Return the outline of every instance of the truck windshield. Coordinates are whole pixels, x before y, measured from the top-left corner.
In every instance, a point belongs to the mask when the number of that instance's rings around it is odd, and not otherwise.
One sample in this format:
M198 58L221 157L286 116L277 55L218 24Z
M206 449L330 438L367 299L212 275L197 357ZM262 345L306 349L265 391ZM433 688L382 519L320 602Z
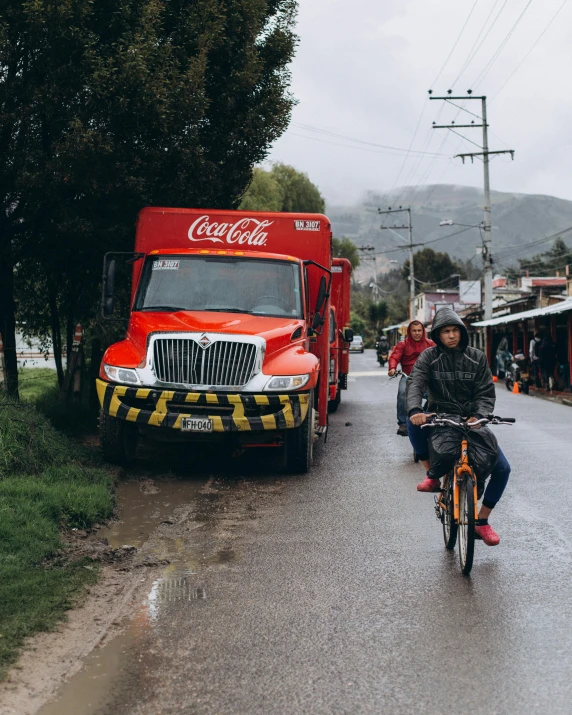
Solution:
M231 312L278 317L286 316L296 318L303 318L299 264L287 261L220 256L200 256L166 255L147 258L134 307L135 311L204 311Z

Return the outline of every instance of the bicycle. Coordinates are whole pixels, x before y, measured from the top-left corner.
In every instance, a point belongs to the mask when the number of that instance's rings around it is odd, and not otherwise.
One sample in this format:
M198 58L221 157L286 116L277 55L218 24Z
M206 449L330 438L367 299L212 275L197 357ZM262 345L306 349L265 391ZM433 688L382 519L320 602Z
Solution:
M459 422L446 417L435 415L426 422L421 428L445 426L457 428L463 433L459 460L451 471L445 475L441 491L435 498L435 511L438 519L442 524L443 534L446 550L453 550L459 537L459 556L461 571L464 575L469 575L473 566L475 534L475 521L478 517L477 479L468 459L468 433L478 425L487 424L515 424L515 418L504 418L492 415L469 424L466 420Z

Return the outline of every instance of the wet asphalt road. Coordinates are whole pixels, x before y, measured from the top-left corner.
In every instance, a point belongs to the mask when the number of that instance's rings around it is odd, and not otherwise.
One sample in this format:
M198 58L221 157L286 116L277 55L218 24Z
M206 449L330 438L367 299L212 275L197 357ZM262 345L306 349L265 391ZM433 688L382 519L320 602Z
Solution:
M568 451L572 443L572 408L498 389L497 414L518 417L517 426L494 428L514 471L505 496L491 520L503 539L496 549L477 544L472 577L460 576L457 555L445 551L431 496L415 492L423 470L413 462L408 440L395 435L395 381L389 382L370 351L352 357L353 377L338 413L332 416L328 440L309 476L295 477L242 467L231 472L217 471L207 482L198 480L199 494L172 524L163 524L148 547L173 562L142 603L125 632L89 659L83 672L62 689L59 701L40 712L82 715L196 713L200 714L335 713L572 713L572 626L571 571L572 483Z

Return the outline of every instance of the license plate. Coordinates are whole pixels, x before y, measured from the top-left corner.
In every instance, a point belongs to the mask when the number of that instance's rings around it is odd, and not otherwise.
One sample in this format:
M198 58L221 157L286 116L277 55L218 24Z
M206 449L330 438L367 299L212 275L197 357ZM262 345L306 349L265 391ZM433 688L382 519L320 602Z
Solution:
M181 431L187 431L209 433L213 431L213 420L209 418L182 418L181 423Z

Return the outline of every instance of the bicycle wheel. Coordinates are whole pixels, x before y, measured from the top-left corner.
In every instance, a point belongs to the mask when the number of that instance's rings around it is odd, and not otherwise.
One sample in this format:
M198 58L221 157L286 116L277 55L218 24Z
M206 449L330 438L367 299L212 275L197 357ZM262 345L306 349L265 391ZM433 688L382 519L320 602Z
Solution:
M453 550L457 540L458 526L455 522L454 517L453 490L453 479L452 474L446 477L445 488L441 498L446 507L444 510L441 506L441 517L445 546L447 550Z
M459 555L461 570L464 575L469 575L473 564L475 533L474 477L472 474L463 476L460 486L459 502Z

